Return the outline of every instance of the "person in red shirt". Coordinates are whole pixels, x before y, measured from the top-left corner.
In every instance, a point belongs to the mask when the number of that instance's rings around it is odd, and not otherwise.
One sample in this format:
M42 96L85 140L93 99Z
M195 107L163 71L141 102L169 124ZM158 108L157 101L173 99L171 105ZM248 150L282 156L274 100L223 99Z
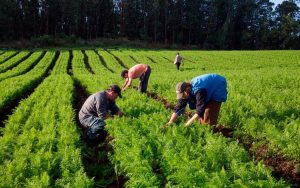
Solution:
M127 89L131 84L133 79L140 78L140 82L139 84L138 91L140 91L142 93L146 92L148 84L148 82L151 72L151 67L145 64L138 64L128 69L130 70L123 70L121 73L121 77L125 79L125 82L122 88L123 91Z

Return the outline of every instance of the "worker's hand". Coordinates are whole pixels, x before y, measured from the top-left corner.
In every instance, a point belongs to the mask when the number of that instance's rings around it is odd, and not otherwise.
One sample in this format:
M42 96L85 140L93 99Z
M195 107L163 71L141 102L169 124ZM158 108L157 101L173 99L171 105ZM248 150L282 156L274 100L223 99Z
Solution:
M203 118L201 116L199 119L199 123L201 124L205 124L205 122Z
M163 126L163 129L167 129L169 125L167 124Z
M186 123L184 126L185 128L186 126L186 128L190 126L191 124Z
M113 117L114 116L110 115L107 114L104 119L104 120L108 119L112 119Z
M164 129L168 128L173 122L170 122L170 121L165 125L163 127Z

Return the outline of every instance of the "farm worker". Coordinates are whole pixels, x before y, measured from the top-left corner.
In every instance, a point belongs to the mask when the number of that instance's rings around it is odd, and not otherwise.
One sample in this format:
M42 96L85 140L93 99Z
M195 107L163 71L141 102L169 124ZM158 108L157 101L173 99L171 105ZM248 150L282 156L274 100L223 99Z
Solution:
M179 55L179 54L178 52L175 58L174 63L175 65L176 63L177 69L178 71L179 69L183 58Z
M115 102L116 98L118 97L122 98L120 86L116 85L111 85L106 91L98 92L88 97L81 109L79 113L79 118L80 122L87 130L85 134L88 142L96 144L105 139L107 133L104 129L105 124L104 120L113 116L108 115L110 110L112 115L117 115L122 116L123 114Z
M140 91L142 93L146 92L148 84L148 81L151 73L151 69L149 65L143 64L138 64L128 69L130 70L123 70L121 73L121 77L125 79L125 82L122 88L123 92L124 91L131 85L133 79L140 78L140 82L139 84L138 91Z
M199 120L200 123L213 125L217 124L218 117L221 105L221 103L227 101L227 84L226 79L222 76L215 74L205 74L194 78L189 82L181 82L176 85L176 93L178 102L169 121L166 126L170 125L175 121L178 116L184 113L187 102L189 105L190 109L196 109L196 112L191 119L190 118L184 126L189 127L194 120Z

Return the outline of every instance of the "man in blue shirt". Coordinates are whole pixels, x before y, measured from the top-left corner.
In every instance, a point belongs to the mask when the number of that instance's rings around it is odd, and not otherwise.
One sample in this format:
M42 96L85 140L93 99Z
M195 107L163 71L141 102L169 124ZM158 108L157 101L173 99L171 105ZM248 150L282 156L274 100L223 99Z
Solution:
M189 104L190 109L196 109L196 112L191 119L189 119L185 126L191 125L194 120L199 120L200 123L213 125L217 124L218 117L221 105L221 103L227 101L227 84L226 79L222 76L215 74L206 74L194 78L189 82L181 82L176 85L176 93L178 102L168 123L166 124L168 125L172 124L176 119L177 117L184 113L186 105Z

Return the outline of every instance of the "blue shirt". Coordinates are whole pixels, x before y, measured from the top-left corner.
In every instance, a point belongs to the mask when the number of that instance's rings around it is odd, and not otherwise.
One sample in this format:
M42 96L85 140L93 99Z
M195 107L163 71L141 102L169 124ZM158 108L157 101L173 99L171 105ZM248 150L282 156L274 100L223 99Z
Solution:
M227 92L226 88L227 86L226 79L222 76L215 74L205 74L194 78L191 80L192 88L191 93L192 95L196 95L197 91L204 90L206 91L205 103L206 103L212 100L219 102L225 102L227 99Z
M206 74L193 78L191 81L192 87L191 92L188 99L179 99L174 111L177 115L180 115L184 113L187 102L189 105L190 109L196 109L196 113L201 117L203 117L206 105L209 101L225 102L227 99L227 91L226 87L227 87L226 79L222 76L215 74Z

